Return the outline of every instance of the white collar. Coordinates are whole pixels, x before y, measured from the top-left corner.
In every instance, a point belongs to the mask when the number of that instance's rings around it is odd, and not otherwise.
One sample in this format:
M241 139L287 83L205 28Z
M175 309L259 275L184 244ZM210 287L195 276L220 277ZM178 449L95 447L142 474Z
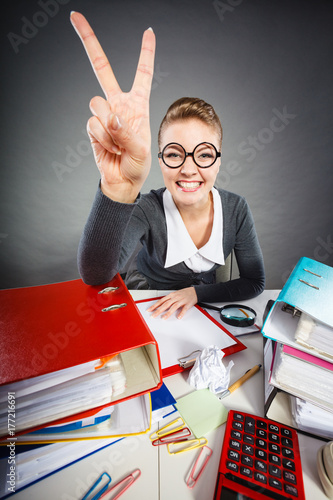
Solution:
M203 258L220 265L224 265L223 240L223 222L221 197L216 189L212 188L214 211L214 215L212 232L209 240L202 248L198 249L191 238L187 230L170 192L166 189L163 195L163 200L167 229L167 253L164 267L167 268L184 261L199 253Z

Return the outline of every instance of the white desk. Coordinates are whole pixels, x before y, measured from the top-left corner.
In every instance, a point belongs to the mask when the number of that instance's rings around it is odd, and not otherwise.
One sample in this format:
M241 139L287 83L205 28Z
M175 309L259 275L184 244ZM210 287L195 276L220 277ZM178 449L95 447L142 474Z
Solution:
M107 472L111 475L113 485L136 468L141 468L141 476L123 495L124 500L185 500L189 499L212 500L214 491L225 425L207 434L208 444L213 450L213 454L203 474L194 488L190 490L185 483L185 479L198 453L198 449L177 455L169 455L164 446L153 447L149 439L149 434L157 428L156 424L146 435L129 437L86 458L15 494L15 500L79 500L103 471ZM264 416L264 399L263 374L261 370L236 391L222 401L227 409L234 409ZM320 483L316 465L316 456L318 448L323 445L322 441L299 434L299 439L306 496L307 500L327 500ZM248 348L232 356L235 364L231 372L231 381L236 380L249 368L259 363L263 364L263 340L261 334L241 336L241 340ZM165 378L164 381L175 398L179 398L194 390L187 382L188 372ZM262 313L268 300L276 297L279 291L265 291L262 295L246 302L258 312L258 323L261 324ZM156 292L132 291L135 300L156 296ZM174 414L170 420L176 418ZM162 425L168 422L164 420Z

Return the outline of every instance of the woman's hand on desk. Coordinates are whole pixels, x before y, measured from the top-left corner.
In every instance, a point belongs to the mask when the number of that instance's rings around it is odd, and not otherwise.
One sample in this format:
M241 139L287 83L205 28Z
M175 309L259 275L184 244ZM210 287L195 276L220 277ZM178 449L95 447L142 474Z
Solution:
M180 319L184 316L187 311L197 303L197 296L194 287L189 287L183 289L172 292L158 300L148 309L149 312L153 312L152 317L156 317L162 314L162 319L168 319L172 314L178 310L180 310L176 318Z
M151 139L149 115L149 100L154 68L155 42L155 35L151 29L144 31L140 55L134 82L130 92L125 93L120 88L105 54L88 22L82 14L75 12L71 14L71 21L83 44L106 99L98 96L91 99L90 108L93 115L88 122L87 129L92 144L95 160L101 175L101 188L105 194L116 201L130 203L135 200L149 172L151 160Z

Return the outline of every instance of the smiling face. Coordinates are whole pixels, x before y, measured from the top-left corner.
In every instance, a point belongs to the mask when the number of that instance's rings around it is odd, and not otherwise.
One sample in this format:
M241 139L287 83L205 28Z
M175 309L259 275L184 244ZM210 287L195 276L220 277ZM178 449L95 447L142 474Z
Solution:
M189 155L182 166L178 168L168 168L160 158L159 160L166 188L169 190L178 209L184 209L189 207L197 209L203 208L210 200L209 194L215 182L216 177L219 171L221 161L218 157L214 164L207 168L199 168ZM192 152L197 145L203 142L208 142L213 144L219 152L220 148L219 143L219 134L214 127L209 125L197 118L191 118L189 119L176 121L165 127L161 136L161 151L168 143L177 143L182 145L186 152Z

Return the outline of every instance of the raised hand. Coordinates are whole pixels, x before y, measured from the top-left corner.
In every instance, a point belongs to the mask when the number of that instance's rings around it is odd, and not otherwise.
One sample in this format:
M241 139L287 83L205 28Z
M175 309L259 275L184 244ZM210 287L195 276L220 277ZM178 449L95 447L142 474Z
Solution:
M151 138L149 114L149 100L153 76L155 48L155 35L151 29L146 30L143 35L140 55L136 73L131 90L125 94L120 88L105 54L88 22L82 14L75 12L71 14L71 21L83 44L100 85L105 95L105 99L101 97L94 97L90 103L90 108L93 115L89 120L87 126L88 133L92 144L95 160L101 175L101 190L108 196L116 201L127 203L132 203L137 196L149 172L151 161Z

